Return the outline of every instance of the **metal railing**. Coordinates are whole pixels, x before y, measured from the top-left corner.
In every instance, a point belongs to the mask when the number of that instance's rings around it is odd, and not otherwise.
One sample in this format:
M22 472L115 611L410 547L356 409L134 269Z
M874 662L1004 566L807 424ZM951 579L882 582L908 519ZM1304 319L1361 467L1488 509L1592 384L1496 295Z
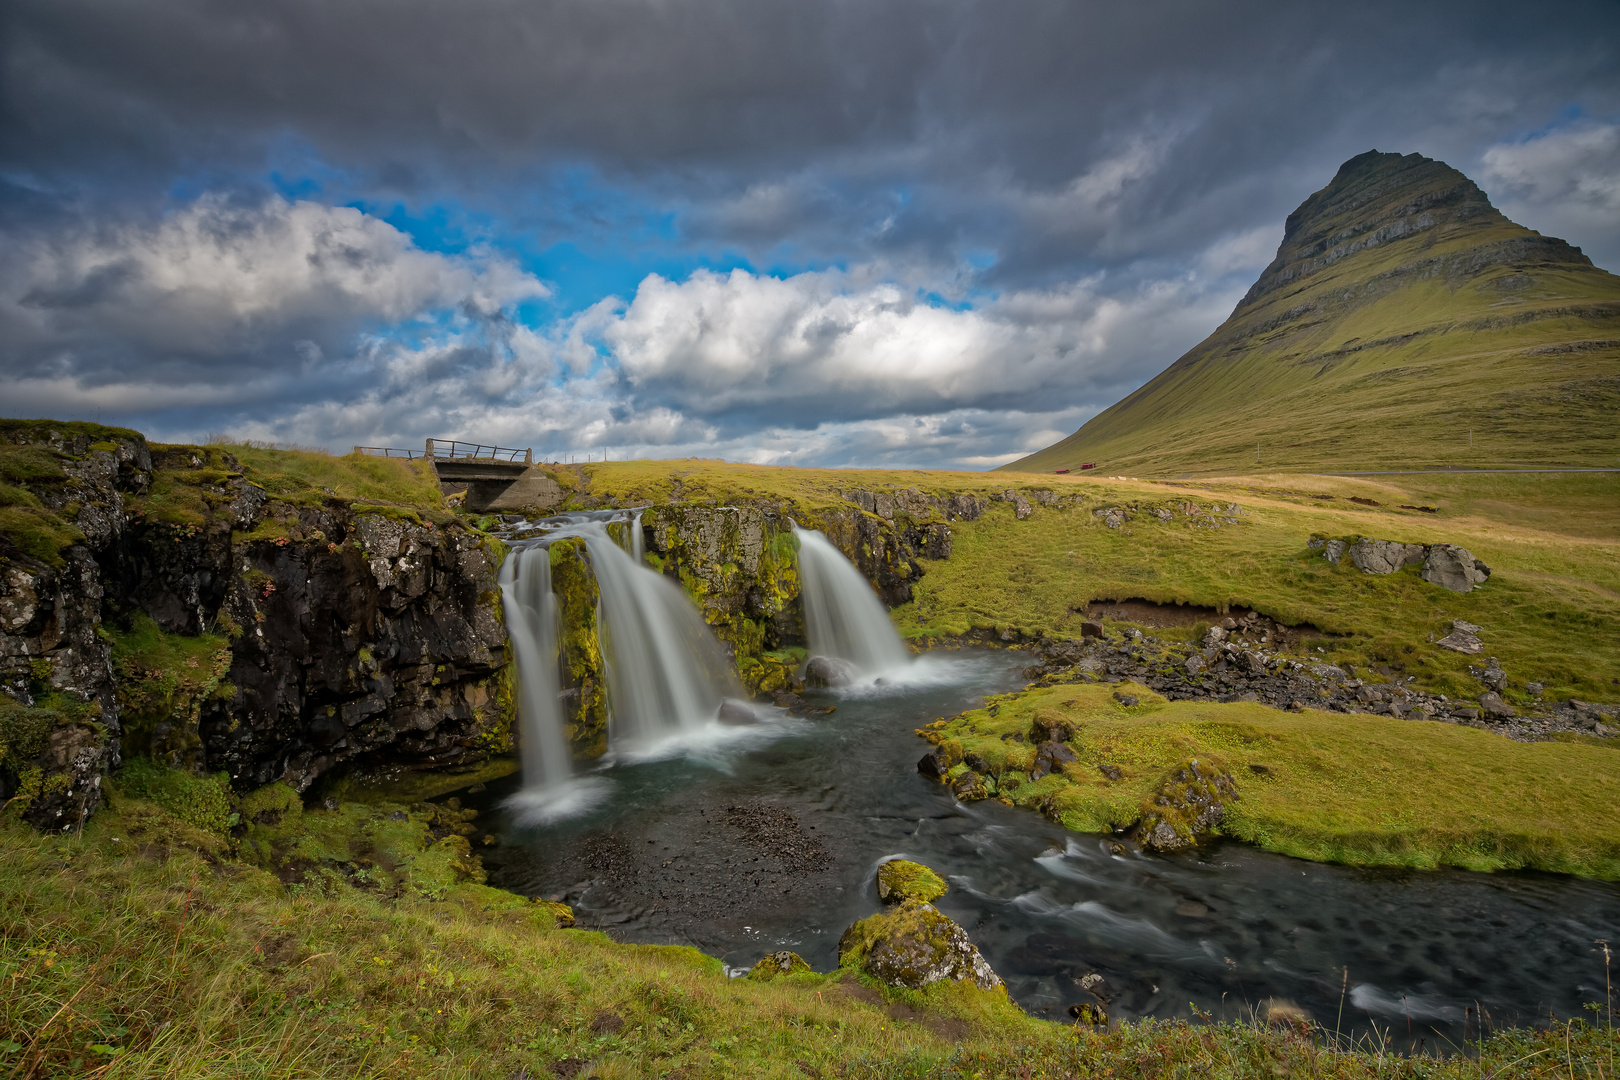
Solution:
M409 459L427 456L421 451L416 451L408 449L388 447L364 446L357 445L352 448L354 453L373 456L392 457L401 457Z
M500 461L533 465L533 449L515 449L443 439L427 438L425 456L431 459L466 459Z

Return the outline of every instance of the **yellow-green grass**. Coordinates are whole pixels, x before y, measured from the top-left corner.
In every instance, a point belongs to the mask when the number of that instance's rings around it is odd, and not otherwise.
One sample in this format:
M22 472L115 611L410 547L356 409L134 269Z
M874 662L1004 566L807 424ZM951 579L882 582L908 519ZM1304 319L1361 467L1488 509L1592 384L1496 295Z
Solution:
M1241 480L1196 487L1114 481L1085 486L1088 502L1080 510L1037 509L1020 523L1006 504L995 504L979 521L954 523L952 558L928 564L910 602L893 613L904 633L917 638L961 634L973 628L1011 629L1026 634L1077 635L1089 600L1136 598L1217 608L1248 606L1291 625L1308 624L1330 635L1310 643L1329 661L1390 667L1439 692L1473 698L1482 689L1467 669L1480 661L1435 647L1428 636L1443 637L1455 618L1485 626L1483 641L1510 674L1513 694L1522 696L1524 682L1542 681L1548 695L1620 700L1620 543L1608 538L1620 513L1620 501L1593 507L1589 515L1547 509L1545 528L1499 523L1470 502L1464 517L1358 506L1342 498L1324 504ZM1345 560L1335 567L1305 545L1312 532L1341 537L1367 536L1410 542L1463 544L1493 568L1491 581L1467 594L1453 593L1423 581L1414 567L1389 576L1366 575ZM1122 529L1108 529L1090 510L1107 503L1157 505L1213 498L1240 504L1239 525L1193 529L1180 514L1168 525L1143 512ZM1334 488L1315 477L1275 480L1301 493ZM1560 532L1581 515L1598 538ZM1620 486L1620 480L1585 480L1587 493ZM1496 498L1509 497L1513 488L1503 479L1491 488ZM1339 490L1374 490L1345 482Z
M1617 1041L1604 1015L1593 1025L1566 1021L1547 1031L1509 1031L1443 1061L1394 1055L1372 1040L1345 1049L1321 1026L1152 1022L1097 1030L1028 1019L1000 996L958 987L919 994L860 984L854 973L796 974L768 981L728 978L718 961L686 948L616 944L598 932L556 929L550 908L468 882L442 889L432 901L413 891L394 898L334 875L292 888L232 854L217 834L192 827L154 805L125 796L76 834L40 835L7 819L0 825L0 1066L14 1076L92 1075L109 1078L544 1077L563 1059L591 1062L584 1074L612 1080L635 1077L800 1077L1084 1078L1193 1075L1460 1080L1515 1075L1591 1080L1609 1076ZM339 849L342 837L317 827L310 853ZM339 831L353 815L346 809L327 815Z
M1318 861L1428 868L1447 865L1477 870L1533 869L1620 880L1620 828L1613 811L1620 798L1620 746L1609 741L1521 743L1463 726L1310 710L1290 714L1255 703L1170 702L1142 687L1127 684L1055 685L1005 697L946 722L934 737L953 740L989 761L1000 792L1018 805L1041 806L1072 830L1098 832L1128 826L1151 812L1159 788L1187 761L1230 774L1240 796L1227 804L1220 833L1266 849ZM1074 722L1077 761L1064 766L1063 773L1027 783L1035 747L1000 736L1030 730L1037 710L1054 710ZM1114 694L1137 696L1139 704L1126 708ZM1100 769L1106 764L1122 774L1113 780Z
M148 495L135 504L147 519L182 527L199 526L214 517L235 494L219 495L210 490L240 476L261 487L269 496L288 507L319 506L334 502L346 503L361 511L402 514L416 520L449 521L451 517L430 462L355 454L337 456L308 451L275 449L218 443L205 446L153 444L154 471ZM266 520L267 538L277 534L273 520Z

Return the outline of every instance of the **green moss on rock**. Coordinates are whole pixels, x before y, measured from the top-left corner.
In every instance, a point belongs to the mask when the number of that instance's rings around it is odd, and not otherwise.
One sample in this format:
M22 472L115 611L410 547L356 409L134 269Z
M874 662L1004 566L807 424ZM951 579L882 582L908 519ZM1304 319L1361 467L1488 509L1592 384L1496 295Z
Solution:
M891 903L913 900L930 903L946 893L949 888L942 877L926 866L906 860L896 859L883 864L877 875L877 890L881 900Z
M854 923L842 935L839 946L841 966L855 968L887 984L919 990L940 982L968 982L982 990L1005 992L1004 984L971 942L963 928L925 902L905 899L896 907Z
M585 541L579 538L567 538L551 544L552 587L557 596L561 626L559 650L565 685L565 706L568 737L576 757L595 758L607 751L608 722L605 671L597 616L600 596Z
M812 967L796 952L783 950L767 954L748 971L747 978L758 981L766 981L783 976L811 973Z

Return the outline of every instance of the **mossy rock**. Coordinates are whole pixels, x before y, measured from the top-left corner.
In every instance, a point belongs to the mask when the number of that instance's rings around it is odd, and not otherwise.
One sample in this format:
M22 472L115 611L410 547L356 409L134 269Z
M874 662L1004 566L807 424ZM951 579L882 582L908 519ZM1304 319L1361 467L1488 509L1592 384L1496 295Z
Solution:
M573 909L565 903L534 898L534 902L554 918L555 926L560 929L573 928L576 921Z
M767 981L781 976L810 973L813 969L798 953L787 950L783 950L766 955L749 970L747 977L754 980Z
M944 879L931 869L921 864L905 860L896 859L882 864L877 875L877 889L880 899L887 903L897 903L907 900L913 900L928 903L947 893L948 887Z
M840 938L840 966L856 968L888 985L920 990L941 982L966 982L982 990L1005 992L1005 986L968 937L964 929L926 902L905 899L896 907L852 924Z

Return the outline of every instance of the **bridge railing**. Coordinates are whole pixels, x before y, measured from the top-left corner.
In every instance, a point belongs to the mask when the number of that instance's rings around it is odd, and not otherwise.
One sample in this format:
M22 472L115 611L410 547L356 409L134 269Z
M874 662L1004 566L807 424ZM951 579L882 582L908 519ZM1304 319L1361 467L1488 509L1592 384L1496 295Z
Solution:
M533 448L525 449L509 448L451 440L427 438L425 456L431 459L466 459L500 461L533 465Z
M426 456L423 451L417 451L409 449L389 447L363 446L355 445L353 449L353 453L376 456L412 459Z

